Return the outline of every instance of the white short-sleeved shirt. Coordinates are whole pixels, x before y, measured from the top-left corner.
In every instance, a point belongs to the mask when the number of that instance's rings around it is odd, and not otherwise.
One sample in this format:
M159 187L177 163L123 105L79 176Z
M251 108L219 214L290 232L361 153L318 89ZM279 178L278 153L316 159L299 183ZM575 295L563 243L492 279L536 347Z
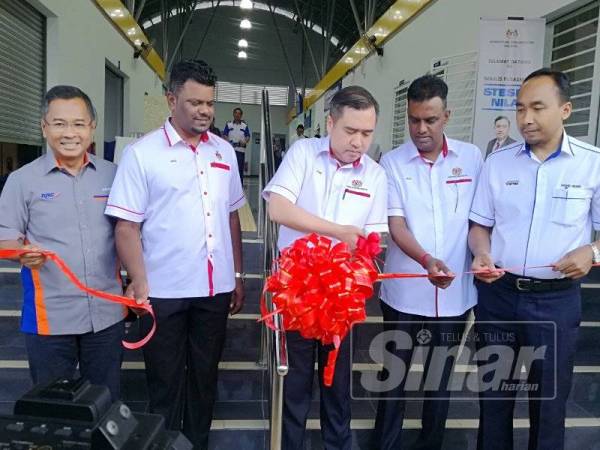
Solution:
M437 289L426 279L401 280L391 279L383 281L380 295L383 301L398 311L429 317L446 316L458 316L476 304L476 294L472 275L460 275L470 269L472 259L467 242L469 213L477 181L483 162L481 151L475 145L446 138L443 151L433 164L421 156L413 142L409 141L383 156L381 164L386 171L388 180L388 215L405 217L408 229L426 252L443 261L457 276L447 289ZM389 236L384 273L398 272L423 273L421 264L407 256Z
M246 122L242 120L241 122L237 123L233 121L228 121L225 126L223 130L223 136L228 139L229 142L233 147L236 151L243 152L245 151L245 147L238 145L245 140L250 137L250 131L248 126Z
M235 284L232 245L229 222L230 213L241 207L246 201L238 174L236 158L233 148L224 140L211 133L204 134L197 148L193 148L181 138L168 119L163 127L148 134L127 148L119 165L106 207L106 214L129 221L142 223L142 240L145 264L151 297L168 298L204 297L234 290Z
M268 201L270 192L280 194L306 211L326 220L343 225L353 225L363 229L367 232L388 232L386 208L387 188L386 175L382 168L367 155L363 155L356 163L341 166L330 153L330 142L328 137L323 138L308 138L299 140L290 148L276 173L263 191L263 197ZM278 248L283 249L306 234L282 225L279 231Z
M495 264L517 274L545 279L560 278L561 274L549 268L539 269L524 269L528 267L552 264L574 249L590 242L592 225L596 231L600 229L600 149L573 138L564 133L560 148L542 164L523 142L511 145L489 155L484 166L471 210L470 219L483 226L493 227L491 237L491 253Z

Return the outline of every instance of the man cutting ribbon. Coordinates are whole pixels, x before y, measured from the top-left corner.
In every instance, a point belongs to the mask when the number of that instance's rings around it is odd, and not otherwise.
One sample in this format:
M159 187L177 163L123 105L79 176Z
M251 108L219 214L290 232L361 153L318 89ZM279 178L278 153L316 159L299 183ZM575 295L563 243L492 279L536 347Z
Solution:
M318 233L345 243L352 249L365 231L387 232L386 205L386 174L366 153L372 141L378 113L378 104L369 92L359 86L349 86L337 92L331 101L327 126L329 137L298 140L290 149L273 178L262 193L269 203L269 213L272 220L281 224L277 248L282 250L307 233ZM288 450L303 449L306 424L311 402L315 357L318 352L319 376L321 387L321 429L325 448L332 449L349 450L352 445L350 425L350 348L348 340L343 341L339 349L337 364L331 387L325 387L323 375L329 356L334 350L334 345L324 345L314 339L305 339L295 330L286 334L290 369L285 379L282 447Z

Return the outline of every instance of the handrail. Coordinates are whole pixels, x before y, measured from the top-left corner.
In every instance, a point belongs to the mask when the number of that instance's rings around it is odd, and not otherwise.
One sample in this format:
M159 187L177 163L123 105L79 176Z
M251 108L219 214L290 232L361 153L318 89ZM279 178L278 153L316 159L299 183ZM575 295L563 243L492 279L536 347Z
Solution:
M270 444L270 450L281 450L281 444L283 405L283 377L288 373L288 364L286 338L280 314L273 315L274 331L264 327L261 335L263 353L261 360L266 362L271 383ZM271 128L268 91L264 90L262 94L261 156L261 169L259 175L259 236L263 237L263 267L265 279L277 268L274 262L277 254L277 226L269 220L266 205L261 195L262 191L274 174L275 166L271 135ZM266 300L269 307L273 307L270 294L266 293Z

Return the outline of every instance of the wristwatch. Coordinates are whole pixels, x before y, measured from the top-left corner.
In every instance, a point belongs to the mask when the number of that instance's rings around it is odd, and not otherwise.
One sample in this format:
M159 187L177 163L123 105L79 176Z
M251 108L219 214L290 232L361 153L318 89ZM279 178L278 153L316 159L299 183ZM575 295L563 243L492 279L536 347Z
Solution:
M235 272L235 278L238 279L242 279L242 281L243 281L245 277L245 273Z
M600 250L596 245L595 243L591 243L590 246L592 250L593 254L593 258L592 259L593 263L600 263Z

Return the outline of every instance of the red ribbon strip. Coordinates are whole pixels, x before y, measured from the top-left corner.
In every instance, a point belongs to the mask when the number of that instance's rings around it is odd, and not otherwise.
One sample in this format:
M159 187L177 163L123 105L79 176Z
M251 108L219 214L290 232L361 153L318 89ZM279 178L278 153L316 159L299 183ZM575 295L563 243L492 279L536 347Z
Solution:
M137 349L143 346L151 339L155 332L156 328L156 321L152 306L148 303L140 305L134 299L119 295L108 293L103 291L88 287L82 283L62 259L56 253L49 251L34 251L27 249L0 249L0 259L14 259L28 253L39 253L44 255L47 259L52 260L69 280L80 290L93 296L124 305L131 308L142 309L148 312L154 321L151 329L146 336L136 342L121 341L124 347L131 350Z
M333 344L334 348L329 353L323 376L325 386L332 385L340 343L346 336L354 324L362 322L366 319L365 302L372 296L374 283L385 279L414 278L434 278L422 273L379 273L373 261L382 250L378 233L370 233L367 238L360 237L353 253L345 243L332 244L332 240L326 237L312 234L296 240L291 246L284 249L277 261L277 269L267 278L260 303L262 321L271 329L276 329L273 319L274 314L281 314L283 327L287 331L297 330L305 339L316 339L325 345ZM271 292L274 311L269 311L266 302L266 292ZM491 273L488 270L464 272L470 274ZM551 265L530 267L528 269L552 267ZM499 269L505 271L510 269Z

